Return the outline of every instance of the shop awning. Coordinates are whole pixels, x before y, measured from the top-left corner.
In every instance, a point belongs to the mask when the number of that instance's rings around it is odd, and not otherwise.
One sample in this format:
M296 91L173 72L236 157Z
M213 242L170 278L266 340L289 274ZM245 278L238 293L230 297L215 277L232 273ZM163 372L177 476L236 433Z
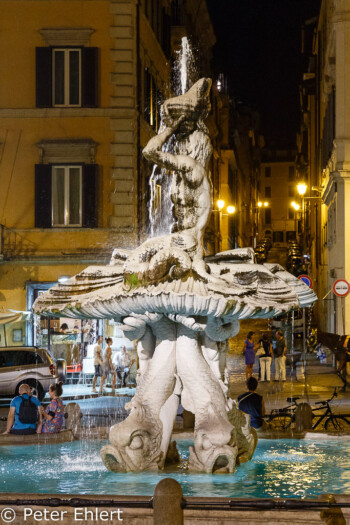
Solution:
M19 321L22 320L24 312L19 312L8 310L3 310L5 311L0 311L0 325L14 323Z

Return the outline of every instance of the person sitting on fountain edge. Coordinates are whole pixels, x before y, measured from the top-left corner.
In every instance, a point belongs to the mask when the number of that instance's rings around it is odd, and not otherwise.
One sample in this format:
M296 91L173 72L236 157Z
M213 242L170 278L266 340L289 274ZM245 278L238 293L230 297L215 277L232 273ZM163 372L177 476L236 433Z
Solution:
M48 433L59 433L63 425L64 419L64 406L62 401L59 397L63 394L62 381L57 382L59 383L52 383L49 388L49 394L51 399L50 403L45 410L42 406L40 407L43 420L43 425L38 426L37 432Z
M40 409L39 411L40 403L37 397L32 396L31 389L28 384L21 384L19 388L19 395L14 398L11 402L7 420L7 426L4 434L13 434L24 435L35 434L37 431L37 422L40 428L42 419Z
M265 408L264 401L263 397L255 392L258 385L257 378L250 376L246 383L248 391L238 397L238 407L241 411L246 413L250 415L250 423L252 427L259 431L264 428L264 421L263 417L265 414Z

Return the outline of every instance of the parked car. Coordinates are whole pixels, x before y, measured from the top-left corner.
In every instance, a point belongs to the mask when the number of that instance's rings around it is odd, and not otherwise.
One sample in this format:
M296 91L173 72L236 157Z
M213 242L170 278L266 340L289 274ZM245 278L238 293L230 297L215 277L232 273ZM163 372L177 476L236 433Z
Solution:
M47 350L43 348L31 347L8 347L0 348L0 396L13 396L18 395L20 385L26 383L31 387L33 395L36 395L40 401L44 399L46 393L48 392L50 384L55 380L60 379L64 381L66 373L66 362L61 359L55 360Z

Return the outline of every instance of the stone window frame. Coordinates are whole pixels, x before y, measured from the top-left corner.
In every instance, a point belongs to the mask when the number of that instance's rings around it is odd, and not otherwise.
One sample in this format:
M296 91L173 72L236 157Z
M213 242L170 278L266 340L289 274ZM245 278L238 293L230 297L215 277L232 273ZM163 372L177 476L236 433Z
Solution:
M35 145L39 148L39 162L44 164L67 163L76 163L95 164L96 152L98 144L92 139L88 138L72 138L70 139L44 139Z
M58 27L54 28L43 28L39 30L39 31L47 46L86 46L90 45L90 39L92 35L95 31L93 28L73 27Z

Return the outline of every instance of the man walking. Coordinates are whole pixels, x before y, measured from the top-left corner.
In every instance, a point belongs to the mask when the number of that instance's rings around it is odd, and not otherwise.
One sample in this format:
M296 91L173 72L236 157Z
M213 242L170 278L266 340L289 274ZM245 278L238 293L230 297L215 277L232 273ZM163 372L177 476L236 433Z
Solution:
M95 346L94 347L94 360L95 374L93 380L92 388L92 392L97 393L96 386L97 379L102 376L102 367L103 363L102 354L102 349L101 345L103 341L103 336L98 336L97 342Z
M281 381L286 382L286 357L287 348L283 333L281 330L278 330L276 336L277 340L276 345L273 351L275 360L275 381Z

